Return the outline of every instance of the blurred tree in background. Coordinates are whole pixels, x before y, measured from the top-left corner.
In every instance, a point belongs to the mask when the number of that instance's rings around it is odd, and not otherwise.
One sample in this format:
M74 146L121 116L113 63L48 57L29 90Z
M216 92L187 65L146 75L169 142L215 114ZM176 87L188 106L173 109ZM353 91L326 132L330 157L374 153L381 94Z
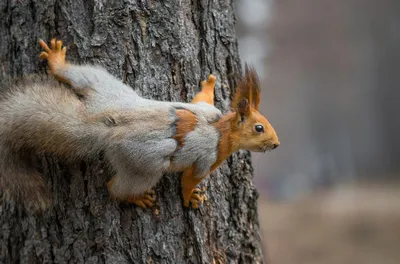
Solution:
M260 185L269 189L271 195L286 197L294 196L298 193L307 192L316 187L351 180L395 178L400 168L400 139L397 135L400 128L400 119L396 115L400 109L400 90L396 87L400 86L400 32L397 27L400 23L400 2L395 0L373 1L348 0L328 1L311 0L299 1L292 0L278 1L257 0L257 1L239 1L238 7L245 6L242 11L238 12L241 25L239 29L240 39L240 50L244 51L243 60L252 60L265 69L263 98L265 103L261 106L280 136L282 144L278 150L266 156L254 155L256 162L256 180ZM253 18L260 12L263 19ZM249 30L254 33L249 35Z

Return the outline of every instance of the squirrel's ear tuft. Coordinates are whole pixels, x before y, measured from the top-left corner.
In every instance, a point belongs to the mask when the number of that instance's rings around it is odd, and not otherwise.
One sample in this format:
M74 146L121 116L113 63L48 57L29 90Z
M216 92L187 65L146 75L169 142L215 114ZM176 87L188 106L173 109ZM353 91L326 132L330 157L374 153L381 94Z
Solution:
M233 107L236 108L241 100L247 99L248 105L256 110L258 110L260 102L260 82L257 74L254 68L249 66L245 63L245 74L243 78L239 82L236 92L235 98L233 102Z

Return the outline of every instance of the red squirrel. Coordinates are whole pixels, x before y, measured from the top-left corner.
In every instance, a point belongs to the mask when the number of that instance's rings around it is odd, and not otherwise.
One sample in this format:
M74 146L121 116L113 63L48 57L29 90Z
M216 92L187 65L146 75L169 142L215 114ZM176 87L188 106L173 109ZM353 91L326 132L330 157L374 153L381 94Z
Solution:
M2 97L0 107L0 185L4 192L5 196L22 201L28 210L37 211L47 210L51 203L50 196L46 185L37 171L26 159L27 150L34 154L51 154L58 158L67 160L88 159L103 150L116 175L106 184L111 197L122 202L133 203L143 208L152 207L156 198L152 189L165 172L184 171L181 179L183 203L185 207L198 208L206 196L200 194L196 186L234 152L240 149L262 152L276 148L280 144L277 135L267 119L258 112L260 101L260 84L256 73L253 69L246 66L245 73L236 90L236 94L232 104L234 111L222 116L219 110L214 107L213 102L216 77L211 74L207 81L202 81L202 90L194 98L191 103L161 102L142 98L131 88L115 78L100 66L68 64L66 60L66 50L61 41L52 39L50 49L45 42L40 39L40 44L44 50L39 57L48 61L50 72L60 81L70 85L70 88L53 82L35 80L19 87L11 87L10 91Z

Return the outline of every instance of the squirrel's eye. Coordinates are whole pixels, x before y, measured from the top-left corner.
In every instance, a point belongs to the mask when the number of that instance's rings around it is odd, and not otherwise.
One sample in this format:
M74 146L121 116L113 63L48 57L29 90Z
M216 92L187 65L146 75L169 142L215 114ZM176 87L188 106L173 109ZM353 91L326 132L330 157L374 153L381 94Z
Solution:
M256 131L260 133L263 133L264 131L264 127L261 125L256 125L255 128Z

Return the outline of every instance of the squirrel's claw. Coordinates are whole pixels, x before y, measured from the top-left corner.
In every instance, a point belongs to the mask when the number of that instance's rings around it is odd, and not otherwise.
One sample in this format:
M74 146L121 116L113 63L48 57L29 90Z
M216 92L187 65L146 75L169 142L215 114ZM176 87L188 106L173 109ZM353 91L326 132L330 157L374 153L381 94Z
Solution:
M57 69L59 69L66 66L66 47L63 47L63 42L60 40L57 41L54 37L50 42L50 44L51 50L49 47L41 38L39 41L40 45L43 49L44 50L40 55L40 59L49 61L48 62L48 64L51 72L58 78L56 73ZM61 77L59 78L62 82L63 81Z
M192 194L192 199L197 199L195 200L202 201L203 200L201 196L199 194L195 193Z
M128 201L126 202L135 204L144 209L150 208L154 206L154 202L153 204L154 199L152 197L152 200L145 198L147 197L141 196L143 197L131 197L126 200Z
M56 50L56 40L57 39L53 38L50 43L51 45L51 50Z
M149 190L145 192L146 194L151 195L155 195L155 191L153 190Z
M216 79L216 76L212 74L211 73L208 77L208 82L211 83L215 83Z
M189 198L188 199L184 199L184 205L185 207L189 207L190 203L193 209L197 209L201 203L202 204L206 199L207 201L207 198L205 194L201 194L201 190L198 188L194 188Z
M39 41L41 47L48 53L52 52L51 51L51 50L45 42L41 39Z
M148 200L153 202L154 201L156 200L155 197L149 196L151 195L146 194L145 196L144 194L144 198Z
M62 45L62 41L60 40L59 39L56 43L56 49L57 51L61 51Z
M141 201L145 204L146 204L147 207L150 208L154 206L153 202L149 200L144 199L144 200Z
M215 84L216 80L216 76L215 76L212 74L211 73L208 77L208 79L206 80L201 81L201 85L203 89L204 88L214 89Z
M199 205L199 201L194 199L191 199L190 201L192 205L193 210L194 209L198 209Z
M135 204L144 209L150 208L154 206L154 202L156 201L155 192L152 190L148 190L150 191L146 191L145 194L138 196L132 196L127 198L126 201L126 202Z
M133 203L144 209L146 209L147 208L144 202L145 201L139 200L135 200Z
M47 60L49 55L48 54L47 52L43 51L40 55L40 59L45 60Z
M66 47L62 47L63 43L62 40L58 40L58 41L54 38L50 41L51 49L49 47L41 38L39 41L40 46L42 47L47 54L49 54L57 52L62 52L64 55L66 52Z
M215 84L216 80L216 76L215 76L212 74L211 73L208 77L208 79L203 81L202 85L204 85L202 86L206 85L210 87L210 89L214 89Z

